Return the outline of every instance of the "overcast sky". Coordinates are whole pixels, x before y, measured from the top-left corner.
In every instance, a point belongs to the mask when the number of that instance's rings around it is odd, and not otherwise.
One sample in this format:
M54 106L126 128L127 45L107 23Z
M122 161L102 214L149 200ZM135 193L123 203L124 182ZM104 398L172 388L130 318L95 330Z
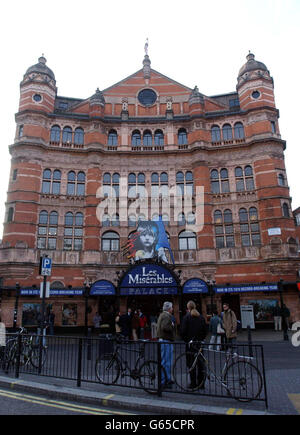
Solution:
M53 0L49 3L38 0L11 0L1 3L0 16L1 55L2 59L0 80L2 104L0 118L2 133L0 167L1 174L0 197L0 222L4 222L4 215L10 165L9 144L13 143L15 132L14 114L18 111L19 95L19 84L28 67L38 62L38 58L44 53L48 66L54 71L59 96L89 98L97 88L104 89L142 68L145 39L149 37L149 53L152 68L191 88L197 85L201 93L209 96L235 91L239 69L246 61L246 56L250 49L256 59L266 64L274 80L276 105L280 112L279 123L282 137L287 143L285 157L293 210L300 205L300 191L298 184L300 142L298 138L300 89L299 80L300 0L175 0L116 0L112 1L94 0ZM2 235L2 225L0 225L0 239Z

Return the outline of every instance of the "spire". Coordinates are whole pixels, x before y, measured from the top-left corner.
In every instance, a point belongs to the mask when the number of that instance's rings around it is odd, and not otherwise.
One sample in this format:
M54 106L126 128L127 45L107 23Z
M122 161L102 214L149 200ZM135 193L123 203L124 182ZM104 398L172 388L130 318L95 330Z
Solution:
M151 63L150 59L148 55L148 48L149 44L148 39L147 37L144 47L145 54L143 62L143 68L144 76L145 80L146 80L150 79L151 73Z

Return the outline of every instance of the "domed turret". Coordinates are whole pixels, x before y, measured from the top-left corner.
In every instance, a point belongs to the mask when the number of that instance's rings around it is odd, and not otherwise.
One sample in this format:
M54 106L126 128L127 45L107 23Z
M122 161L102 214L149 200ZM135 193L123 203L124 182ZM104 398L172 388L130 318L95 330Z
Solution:
M47 112L53 112L54 108L54 104L57 92L55 77L53 72L46 64L46 59L43 55L38 59L38 63L28 68L20 85L21 91L19 109L19 111L27 110L31 110Z
M237 89L239 96L241 110L245 110L256 107L265 106L275 107L273 87L273 80L265 64L259 61L255 60L255 56L250 51L247 57L247 61L239 70L237 81Z
M26 75L30 75L33 73L39 74L43 74L48 75L51 79L55 81L55 76L53 72L46 64L46 59L43 55L38 59L38 63L28 68L25 74L26 77Z

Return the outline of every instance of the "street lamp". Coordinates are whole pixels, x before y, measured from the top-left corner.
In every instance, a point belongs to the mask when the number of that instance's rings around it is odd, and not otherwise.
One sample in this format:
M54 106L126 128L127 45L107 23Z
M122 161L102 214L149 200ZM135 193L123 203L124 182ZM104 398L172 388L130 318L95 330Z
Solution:
M85 303L85 336L88 336L88 302L89 294L91 283L88 277L84 282L85 290L84 289Z
M213 310L214 294L213 287L215 286L216 282L217 281L213 280L207 282L209 291L210 299L210 305L211 317L213 314Z
M284 341L288 341L289 339L287 331L288 330L288 326L286 323L284 315L284 311L283 304L284 306L283 299L283 294L282 296L283 288L283 280L281 277L278 283L278 286L280 298L281 309L282 325L283 333L283 337Z

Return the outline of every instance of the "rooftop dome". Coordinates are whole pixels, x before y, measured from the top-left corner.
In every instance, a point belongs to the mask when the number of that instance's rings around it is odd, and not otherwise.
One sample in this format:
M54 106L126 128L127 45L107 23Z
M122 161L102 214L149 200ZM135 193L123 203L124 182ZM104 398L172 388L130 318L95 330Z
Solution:
M249 52L249 53L246 58L247 58L247 62L245 63L239 71L238 77L239 75L239 77L246 73L251 71L258 70L268 71L268 70L265 64L261 62L255 60L255 58L254 54L253 54Z
M26 74L34 73L47 74L51 79L55 80L55 76L53 72L50 68L46 66L46 59L43 55L38 59L38 63L32 66L27 69Z

